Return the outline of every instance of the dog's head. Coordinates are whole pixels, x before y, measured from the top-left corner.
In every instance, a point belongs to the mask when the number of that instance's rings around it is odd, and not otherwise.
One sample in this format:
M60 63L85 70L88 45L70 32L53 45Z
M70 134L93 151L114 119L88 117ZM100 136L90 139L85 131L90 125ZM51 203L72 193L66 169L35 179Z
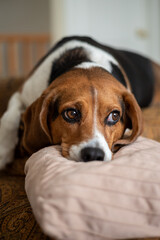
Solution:
M62 155L70 159L78 161L104 160L107 161L112 159L112 152L114 152L122 146L133 142L142 131L142 116L141 111L133 95L120 83L110 74L106 71L98 67L94 67L89 69L85 69L75 68L57 78L31 106L27 108L27 109L23 115L24 132L21 144L23 148L29 152L30 154L43 147L48 145L61 144L62 148ZM125 136L125 131L127 128L131 129L131 133L129 136Z

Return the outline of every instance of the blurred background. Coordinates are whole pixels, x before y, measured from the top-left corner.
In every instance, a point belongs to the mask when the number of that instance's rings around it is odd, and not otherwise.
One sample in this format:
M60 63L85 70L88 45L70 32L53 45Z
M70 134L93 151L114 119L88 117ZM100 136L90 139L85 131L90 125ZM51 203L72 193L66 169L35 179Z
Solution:
M160 63L160 0L73 0L0 0L0 78L25 77L30 71L36 63L56 41L65 36L72 35L88 35L107 45L113 46L117 48L133 50L136 52L141 53Z

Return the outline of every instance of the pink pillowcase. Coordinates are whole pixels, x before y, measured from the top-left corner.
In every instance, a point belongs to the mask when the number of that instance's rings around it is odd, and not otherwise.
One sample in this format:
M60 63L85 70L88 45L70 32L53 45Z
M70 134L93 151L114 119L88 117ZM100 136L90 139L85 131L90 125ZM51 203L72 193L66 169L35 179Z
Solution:
M145 138L139 137L136 142L119 150L115 155L113 161L109 162L90 162L86 163L69 161L61 156L60 147L56 146L47 147L32 155L28 160L25 167L26 177L25 186L27 195L33 210L35 216L42 229L47 235L56 239L73 240L93 240L116 239L155 237L160 236L160 143Z

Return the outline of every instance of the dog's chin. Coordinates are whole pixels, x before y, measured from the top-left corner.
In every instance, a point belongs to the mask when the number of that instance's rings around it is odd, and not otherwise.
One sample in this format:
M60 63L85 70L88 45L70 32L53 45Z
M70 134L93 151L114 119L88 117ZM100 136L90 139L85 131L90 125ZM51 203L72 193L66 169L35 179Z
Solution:
M68 148L66 148L66 145L64 149L62 145L62 156L66 158L68 160L76 162L83 162L83 160L79 157L79 153L78 155L76 154L71 153L70 155L70 149Z
M69 148L66 152L66 148L65 151L62 147L62 156L68 160L77 162L81 161L79 159L75 157L73 159L73 156L70 156L69 152Z
M67 144L63 144L62 142L61 146L62 150L62 156L68 160L77 162L81 161L75 156L73 157L74 156L70 156L69 149L70 149L68 145Z
M80 159L73 157L75 158L71 157L69 154L65 153L64 155L62 150L62 156L68 160L76 162L82 162L84 161Z
M73 159L72 157L68 156L66 158L71 161L78 162L82 162L82 160L78 159Z

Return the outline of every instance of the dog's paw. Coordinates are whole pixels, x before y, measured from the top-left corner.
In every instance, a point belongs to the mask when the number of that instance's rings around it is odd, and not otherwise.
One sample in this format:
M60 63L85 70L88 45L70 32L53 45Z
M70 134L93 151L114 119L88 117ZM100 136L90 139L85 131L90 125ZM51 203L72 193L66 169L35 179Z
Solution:
M0 146L0 170L4 169L5 168L7 164L12 162L14 154L14 151L10 149L2 148L2 146Z
M18 93L13 94L9 102L7 110L3 115L0 120L0 169L4 168L6 165L12 161L14 155L14 151L16 146L18 142L18 131L21 114L23 110L23 106L21 98L20 93L16 92Z
M11 130L13 129L8 129L4 127L5 128L0 127L0 169L4 169L6 165L12 161L13 160L14 152L15 147L18 141L18 137L16 135L16 131Z

